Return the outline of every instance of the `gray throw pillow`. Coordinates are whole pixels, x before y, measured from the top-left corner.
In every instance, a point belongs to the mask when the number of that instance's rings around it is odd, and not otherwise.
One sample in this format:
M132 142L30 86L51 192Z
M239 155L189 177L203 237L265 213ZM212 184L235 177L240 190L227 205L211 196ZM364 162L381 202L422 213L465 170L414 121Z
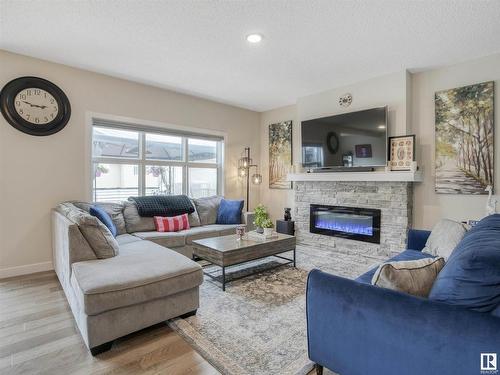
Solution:
M447 219L442 219L434 226L422 252L435 256L440 256L447 260L455 248L462 239L467 230L465 225L459 222Z
M446 262L441 256L437 258L429 258L406 261L397 261L384 263L379 266L372 279L372 285L403 292L413 295L423 297L428 296L436 278Z
M191 228L194 227L200 226L201 225L200 218L196 209L196 206L193 200L194 199L190 199L194 209L196 210L192 213L188 215L189 224Z
M62 203L57 208L60 213L76 224L77 224L83 236L87 241L93 250L98 259L103 259L113 257L117 255L119 251L119 246L115 238L109 230L98 218L93 216L81 209L70 203Z
M131 201L125 201L124 204L124 208L123 212L127 233L154 231L156 230L153 217L142 217L139 215L136 203Z
M217 214L220 203L223 197L219 196L213 196L209 197L199 198L193 199L195 206L198 213L200 220L201 225L205 225L216 224L217 218Z

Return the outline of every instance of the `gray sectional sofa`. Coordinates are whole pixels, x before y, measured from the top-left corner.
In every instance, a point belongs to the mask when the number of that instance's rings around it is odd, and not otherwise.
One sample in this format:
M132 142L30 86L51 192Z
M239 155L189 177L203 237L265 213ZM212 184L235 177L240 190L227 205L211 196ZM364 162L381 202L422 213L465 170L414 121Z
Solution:
M104 225L88 213L91 203L83 202L64 202L53 210L53 255L54 267L67 298L84 341L94 355L109 349L114 339L171 318L195 313L199 305L199 286L203 281L201 266L192 260L192 241L196 239L233 234L237 225L219 225L215 223L217 210L221 197L210 197L193 200L196 211L189 215L190 229L177 232L156 232L153 219L139 216L135 203L129 201L120 203L98 203L111 217L118 233L115 239ZM244 214L242 219L251 230L252 220L250 214ZM103 253L103 248L111 250Z

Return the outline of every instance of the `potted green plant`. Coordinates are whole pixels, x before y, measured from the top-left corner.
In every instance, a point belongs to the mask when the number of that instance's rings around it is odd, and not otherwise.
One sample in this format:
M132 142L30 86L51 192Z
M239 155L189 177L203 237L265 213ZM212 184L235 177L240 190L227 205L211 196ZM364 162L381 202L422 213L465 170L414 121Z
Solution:
M263 232L265 236L268 236L272 234L274 225L271 219L269 218L267 218L262 224Z
M264 224L266 220L270 220L269 217L266 207L261 204L259 204L254 210L254 224L256 227L256 232L259 233L263 233L264 231ZM272 226L272 221L271 224Z

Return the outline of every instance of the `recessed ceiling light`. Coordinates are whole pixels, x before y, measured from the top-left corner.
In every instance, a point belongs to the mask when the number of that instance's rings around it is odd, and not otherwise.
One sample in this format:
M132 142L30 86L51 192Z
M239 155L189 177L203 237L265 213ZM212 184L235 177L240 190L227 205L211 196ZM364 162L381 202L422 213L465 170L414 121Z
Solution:
M261 34L250 34L246 36L246 40L251 43L257 43L261 42L263 37L262 36Z

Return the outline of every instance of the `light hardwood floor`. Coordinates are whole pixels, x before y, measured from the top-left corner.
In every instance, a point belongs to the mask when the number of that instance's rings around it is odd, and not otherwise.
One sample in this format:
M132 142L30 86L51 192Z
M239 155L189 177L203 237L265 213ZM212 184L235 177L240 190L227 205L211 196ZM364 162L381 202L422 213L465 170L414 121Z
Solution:
M61 287L54 272L43 272L31 275L0 280L0 374L48 374L52 375L65 374L125 374L214 375L219 373L178 335L165 324L159 324L115 341L111 350L96 357L91 356L81 338Z
M213 375L219 373L180 337L165 324L160 324L116 341L111 350L96 357L91 356L81 338L61 287L54 272L44 272L27 276L0 280L0 374L144 374L191 374Z

